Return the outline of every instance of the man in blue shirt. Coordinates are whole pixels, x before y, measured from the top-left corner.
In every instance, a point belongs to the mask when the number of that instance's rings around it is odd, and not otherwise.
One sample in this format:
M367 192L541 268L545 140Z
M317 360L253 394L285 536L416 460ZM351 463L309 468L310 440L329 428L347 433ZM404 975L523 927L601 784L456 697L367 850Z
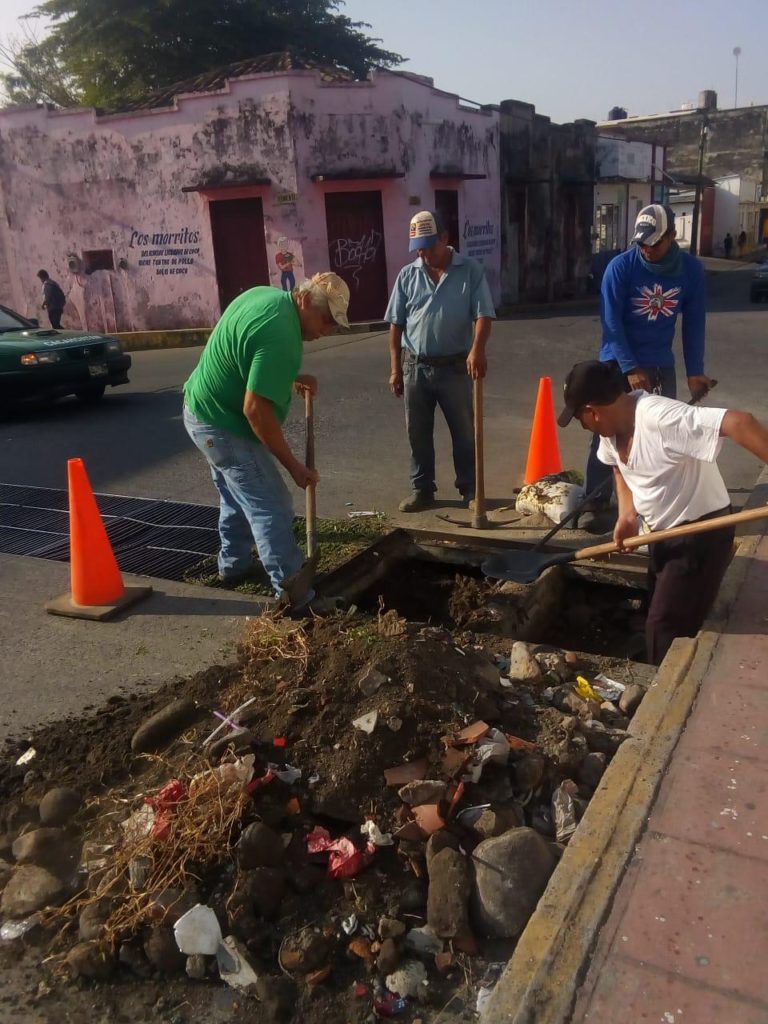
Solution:
M602 281L601 296L602 343L599 355L600 361L617 363L625 377L628 391L641 390L676 399L676 379L673 343L678 315L682 314L682 341L688 384L692 397L703 397L713 384L704 372L706 303L703 265L697 258L680 250L676 238L673 211L667 206L654 204L642 209L637 217L631 247L609 262ZM580 525L589 528L594 518L594 513L607 505L609 470L596 458L599 439L595 435L589 454L585 484L588 494L605 481L606 498L595 504L591 515L581 516Z
M448 233L438 214L423 210L411 219L409 251L418 253L418 258L399 272L384 318L390 325L389 339L391 362L390 388L395 396L405 396L406 426L411 449L411 495L399 504L400 512L416 512L433 506L435 489L434 415L436 405L442 410L452 438L455 484L467 506L475 491L474 429L471 381L486 376L486 346L495 312L482 264L463 256L448 245Z

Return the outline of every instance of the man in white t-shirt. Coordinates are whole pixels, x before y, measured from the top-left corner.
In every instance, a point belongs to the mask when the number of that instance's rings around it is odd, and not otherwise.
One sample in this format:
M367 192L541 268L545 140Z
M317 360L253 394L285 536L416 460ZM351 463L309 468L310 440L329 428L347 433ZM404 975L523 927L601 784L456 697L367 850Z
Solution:
M645 529L656 531L730 512L729 494L716 464L723 437L729 437L763 462L768 462L768 432L749 412L695 407L643 391L625 392L625 379L612 364L589 361L575 364L565 382L565 407L557 422L564 427L575 417L585 429L601 437L597 455L601 462L613 468L620 513L613 533L617 544ZM659 665L676 636L695 636L711 607L732 553L734 529L722 528L714 531L649 545L649 603L646 631L648 661Z

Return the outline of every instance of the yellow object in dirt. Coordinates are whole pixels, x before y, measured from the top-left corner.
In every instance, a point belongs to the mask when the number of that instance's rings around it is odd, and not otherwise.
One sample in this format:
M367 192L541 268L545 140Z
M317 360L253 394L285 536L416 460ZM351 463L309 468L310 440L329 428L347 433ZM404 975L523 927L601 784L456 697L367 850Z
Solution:
M582 676L577 676L577 682L574 688L578 696L585 700L590 700L600 704L603 699L593 688L589 682Z

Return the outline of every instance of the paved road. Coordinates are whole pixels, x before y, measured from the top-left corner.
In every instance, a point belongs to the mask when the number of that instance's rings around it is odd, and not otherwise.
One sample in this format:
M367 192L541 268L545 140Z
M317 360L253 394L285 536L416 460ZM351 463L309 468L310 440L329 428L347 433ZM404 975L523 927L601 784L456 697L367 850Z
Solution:
M67 457L84 457L96 490L213 504L216 496L203 462L191 445L181 423L181 385L199 357L199 349L135 353L130 386L113 390L96 409L83 409L72 399L47 410L28 411L0 424L0 482L65 487ZM317 457L323 478L317 502L320 515L344 515L346 502L391 513L408 488L408 456L401 402L389 395L386 335L373 333L356 340L334 338L306 346L305 369L321 378L321 394L317 403ZM522 479L538 377L551 374L558 390L563 374L575 360L591 357L597 350L599 323L594 306L515 317L496 324L491 343L490 372L486 385L487 487L490 497L508 498ZM768 343L768 306L751 306L747 299L749 271L727 271L710 274L709 373L720 380L715 402L749 409L768 421L765 347ZM760 468L752 458L729 445L720 461L731 488L751 488ZM565 468L582 468L586 439L576 425L560 433ZM440 497L454 498L447 433L441 422L438 427ZM302 448L301 410L296 404L286 429L297 452Z

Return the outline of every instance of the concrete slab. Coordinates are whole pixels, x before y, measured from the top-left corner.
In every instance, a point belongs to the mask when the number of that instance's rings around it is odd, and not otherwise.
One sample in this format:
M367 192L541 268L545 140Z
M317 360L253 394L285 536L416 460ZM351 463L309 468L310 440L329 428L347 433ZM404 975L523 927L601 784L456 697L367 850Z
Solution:
M0 728L0 739L21 734L26 727L81 712L114 694L155 687L176 676L185 676L233 657L247 615L258 614L262 602L255 598L165 581L125 576L126 585L153 585L153 595L106 624L47 615L43 607L48 600L69 587L69 566L58 562L0 554L0 642L2 646Z

